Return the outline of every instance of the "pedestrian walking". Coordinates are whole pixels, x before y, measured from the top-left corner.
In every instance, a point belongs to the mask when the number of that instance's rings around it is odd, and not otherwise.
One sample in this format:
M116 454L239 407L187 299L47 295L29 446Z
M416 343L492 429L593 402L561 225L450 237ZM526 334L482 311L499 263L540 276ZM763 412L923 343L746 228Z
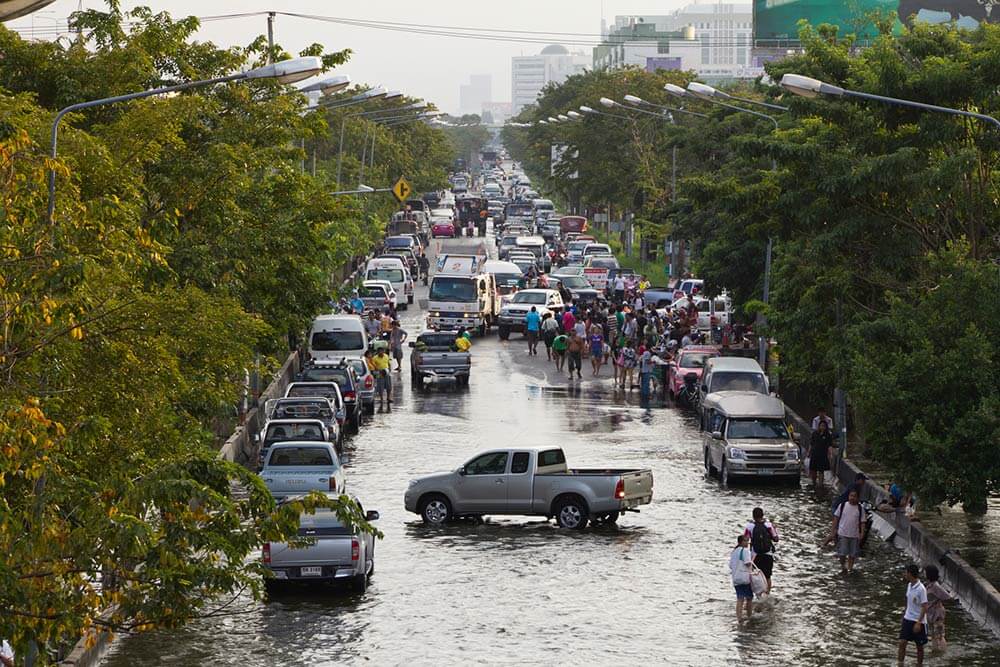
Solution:
M651 390L651 385L652 375L654 367L653 356L649 349L644 349L638 361L638 366L640 378L640 397L644 399L650 398Z
M859 493L852 488L846 501L835 509L831 534L823 544L827 544L836 539L837 553L840 560L842 573L850 574L860 551L860 546L867 528L867 512L859 502Z
M625 281L624 276L620 273L614 278L614 297L616 304L623 304L625 297Z
M926 618L926 626L929 631L932 648L936 651L944 651L947 646L945 635L945 617L946 613L944 603L951 602L956 599L939 583L940 575L937 566L929 565L924 568L927 581L925 587L928 599L928 604Z
M572 378L575 369L578 378L582 379L581 369L582 367L582 356L585 345L584 341L574 330L570 335L569 341L567 347L567 353L569 357L569 376Z
M829 431L833 432L833 419L827 415L826 407L820 406L817 410L817 414L813 419L811 425L812 430L814 431L818 430L820 422L826 422Z
M364 321L364 326L369 340L373 340L377 338L380 331L380 323L378 313L373 309L368 312L368 317Z
M402 329L398 320L393 320L389 336L390 348L392 352L392 356L396 361L396 372L401 372L403 355L403 345L408 337L408 332Z
M552 352L554 356L557 371L561 372L564 366L566 357L569 340L568 336L564 334L559 334L554 339L552 345Z
M540 331L541 319L536 306L532 306L530 311L525 316L525 324L529 355L537 355L537 344Z
M908 643L912 641L916 646L916 663L918 667L923 666L924 648L928 640L925 622L929 604L927 590L919 578L919 567L914 564L909 564L904 571L904 579L907 583L905 607L899 638L897 657L898 665L904 665Z
M546 348L547 357L548 361L553 359L552 346L554 340L559 333L559 325L552 313L546 313L542 319L541 326L542 338Z
M0 664L4 667L14 667L15 663L14 659L15 657L12 647L8 641L5 639L0 642Z
M817 423L819 428L813 431L811 436L808 467L808 473L810 478L815 485L823 486L825 473L831 469L831 464L835 452L833 438L826 421L821 421Z
M389 373L390 365L390 359L387 353L386 347L384 345L376 351L372 361L376 375L376 392L378 395L381 406L384 398L390 405L392 403L391 394L391 377Z
M771 593L774 558L774 546L780 539L778 532L772 522L766 520L762 508L757 507L752 510L752 521L746 525L744 533L749 542L753 556L753 561L756 566L764 575L767 581L767 594Z
M591 325L589 343L592 368L592 375L596 377L599 373L600 369L603 364L604 354L604 342L603 331L600 325L596 324Z
M744 610L748 619L752 616L752 608L753 594L751 586L751 577L752 559L750 550L748 546L748 538L744 535L740 535L737 540L737 544L731 553L729 564L732 581L736 594L736 614L738 622L742 622Z
M562 318L562 332L568 335L573 329L575 325L576 319L571 309L567 308L564 312Z
M625 341L624 345L621 350L618 361L619 369L619 374L622 388L631 388L633 379L633 375L637 362L637 357L636 352L628 341Z

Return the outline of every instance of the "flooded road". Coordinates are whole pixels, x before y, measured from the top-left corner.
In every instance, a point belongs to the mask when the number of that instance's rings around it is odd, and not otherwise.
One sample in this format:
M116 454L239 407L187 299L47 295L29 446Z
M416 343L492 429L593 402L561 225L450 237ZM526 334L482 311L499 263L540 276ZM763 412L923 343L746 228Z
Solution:
M385 538L376 545L376 572L365 595L288 593L269 601L238 600L228 615L202 620L183 630L134 636L116 643L107 665L230 665L234 666L376 664L558 664L799 665L893 664L904 591L902 569L909 559L873 537L855 574L843 577L833 553L817 546L829 528L829 497L805 488L741 486L725 488L703 474L700 433L689 415L672 407L640 405L637 393L616 392L608 379L567 382L542 356L529 358L519 334L503 344L495 336L475 341L470 388L435 387L415 392L406 372L399 374L393 411L380 413L353 440L347 466L348 488L370 509L379 510ZM638 514L625 514L616 526L569 532L533 517L490 518L484 524L459 523L442 530L429 529L402 508L403 493L410 477L455 468L481 450L515 445L564 447L570 467L651 467L655 481L653 502ZM730 551L755 506L761 506L781 531L771 599L749 623L737 627L727 562ZM927 660L930 665L1000 665L1000 644L957 608L948 614L950 652ZM419 331L420 310L415 307L401 319L412 335Z

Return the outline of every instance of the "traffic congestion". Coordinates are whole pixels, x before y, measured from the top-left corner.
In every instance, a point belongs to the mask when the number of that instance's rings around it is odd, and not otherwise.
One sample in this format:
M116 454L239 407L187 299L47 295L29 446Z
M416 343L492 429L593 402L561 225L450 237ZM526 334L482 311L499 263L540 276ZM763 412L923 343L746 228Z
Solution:
M313 322L304 351L307 361L283 397L269 402L259 443L259 475L279 503L311 491L351 495L385 536L380 540L350 527L331 511L302 514L300 534L307 544L266 543L259 556L268 571L266 601L238 598L235 618L205 619L183 630L136 636L116 644L106 663L323 664L350 662L604 662L609 654L638 661L670 654L669 664L828 664L833 654L850 664L886 661L885 637L898 622L899 580L909 560L878 538L862 539L854 571L838 575L838 551L827 548L832 511L846 518L857 501L803 476L810 440L790 429L784 406L759 363L752 323L738 322L726 291L708 295L703 282L690 276L658 284L622 265L581 216L561 214L498 149L496 163L485 162L479 175L455 172L451 189L406 201L388 223L386 236L351 287ZM948 615L949 633L962 637L961 664L988 665L1000 660L993 638L960 609ZM856 512L857 537L867 538L866 508Z

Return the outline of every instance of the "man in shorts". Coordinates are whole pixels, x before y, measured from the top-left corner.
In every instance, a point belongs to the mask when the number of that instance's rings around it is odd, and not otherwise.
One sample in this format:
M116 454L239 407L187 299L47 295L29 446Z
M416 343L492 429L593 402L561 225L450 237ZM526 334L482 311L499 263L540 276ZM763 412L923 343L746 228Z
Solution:
M919 567L914 564L909 564L904 573L904 578L907 584L905 607L898 644L898 665L903 665L905 660L907 644L912 641L916 646L917 663L918 667L923 666L924 648L928 640L926 629L924 622L928 609L928 598L925 586L919 579Z
M824 544L828 543L836 539L837 551L841 564L842 573L848 574L852 572L854 564L860 552L860 548L867 525L867 514L863 506L859 502L859 495L857 490L852 489L849 494L847 500L835 509L831 533Z
M559 334L553 339L552 346L552 350L554 357L557 371L562 371L565 363L569 340L569 336L563 334Z

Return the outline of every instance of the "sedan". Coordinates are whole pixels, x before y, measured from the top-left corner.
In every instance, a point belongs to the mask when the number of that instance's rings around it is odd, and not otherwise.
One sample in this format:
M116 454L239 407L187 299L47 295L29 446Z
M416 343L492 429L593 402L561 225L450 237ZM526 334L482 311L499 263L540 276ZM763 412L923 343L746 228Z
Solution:
M686 375L693 374L697 381L701 379L707 360L711 358L720 356L719 348L712 346L690 346L680 351L676 359L668 365L667 374L667 389L671 398L676 399L684 386Z
M452 221L441 219L436 219L432 221L431 234L432 238L445 237L453 238L456 236L455 227Z

